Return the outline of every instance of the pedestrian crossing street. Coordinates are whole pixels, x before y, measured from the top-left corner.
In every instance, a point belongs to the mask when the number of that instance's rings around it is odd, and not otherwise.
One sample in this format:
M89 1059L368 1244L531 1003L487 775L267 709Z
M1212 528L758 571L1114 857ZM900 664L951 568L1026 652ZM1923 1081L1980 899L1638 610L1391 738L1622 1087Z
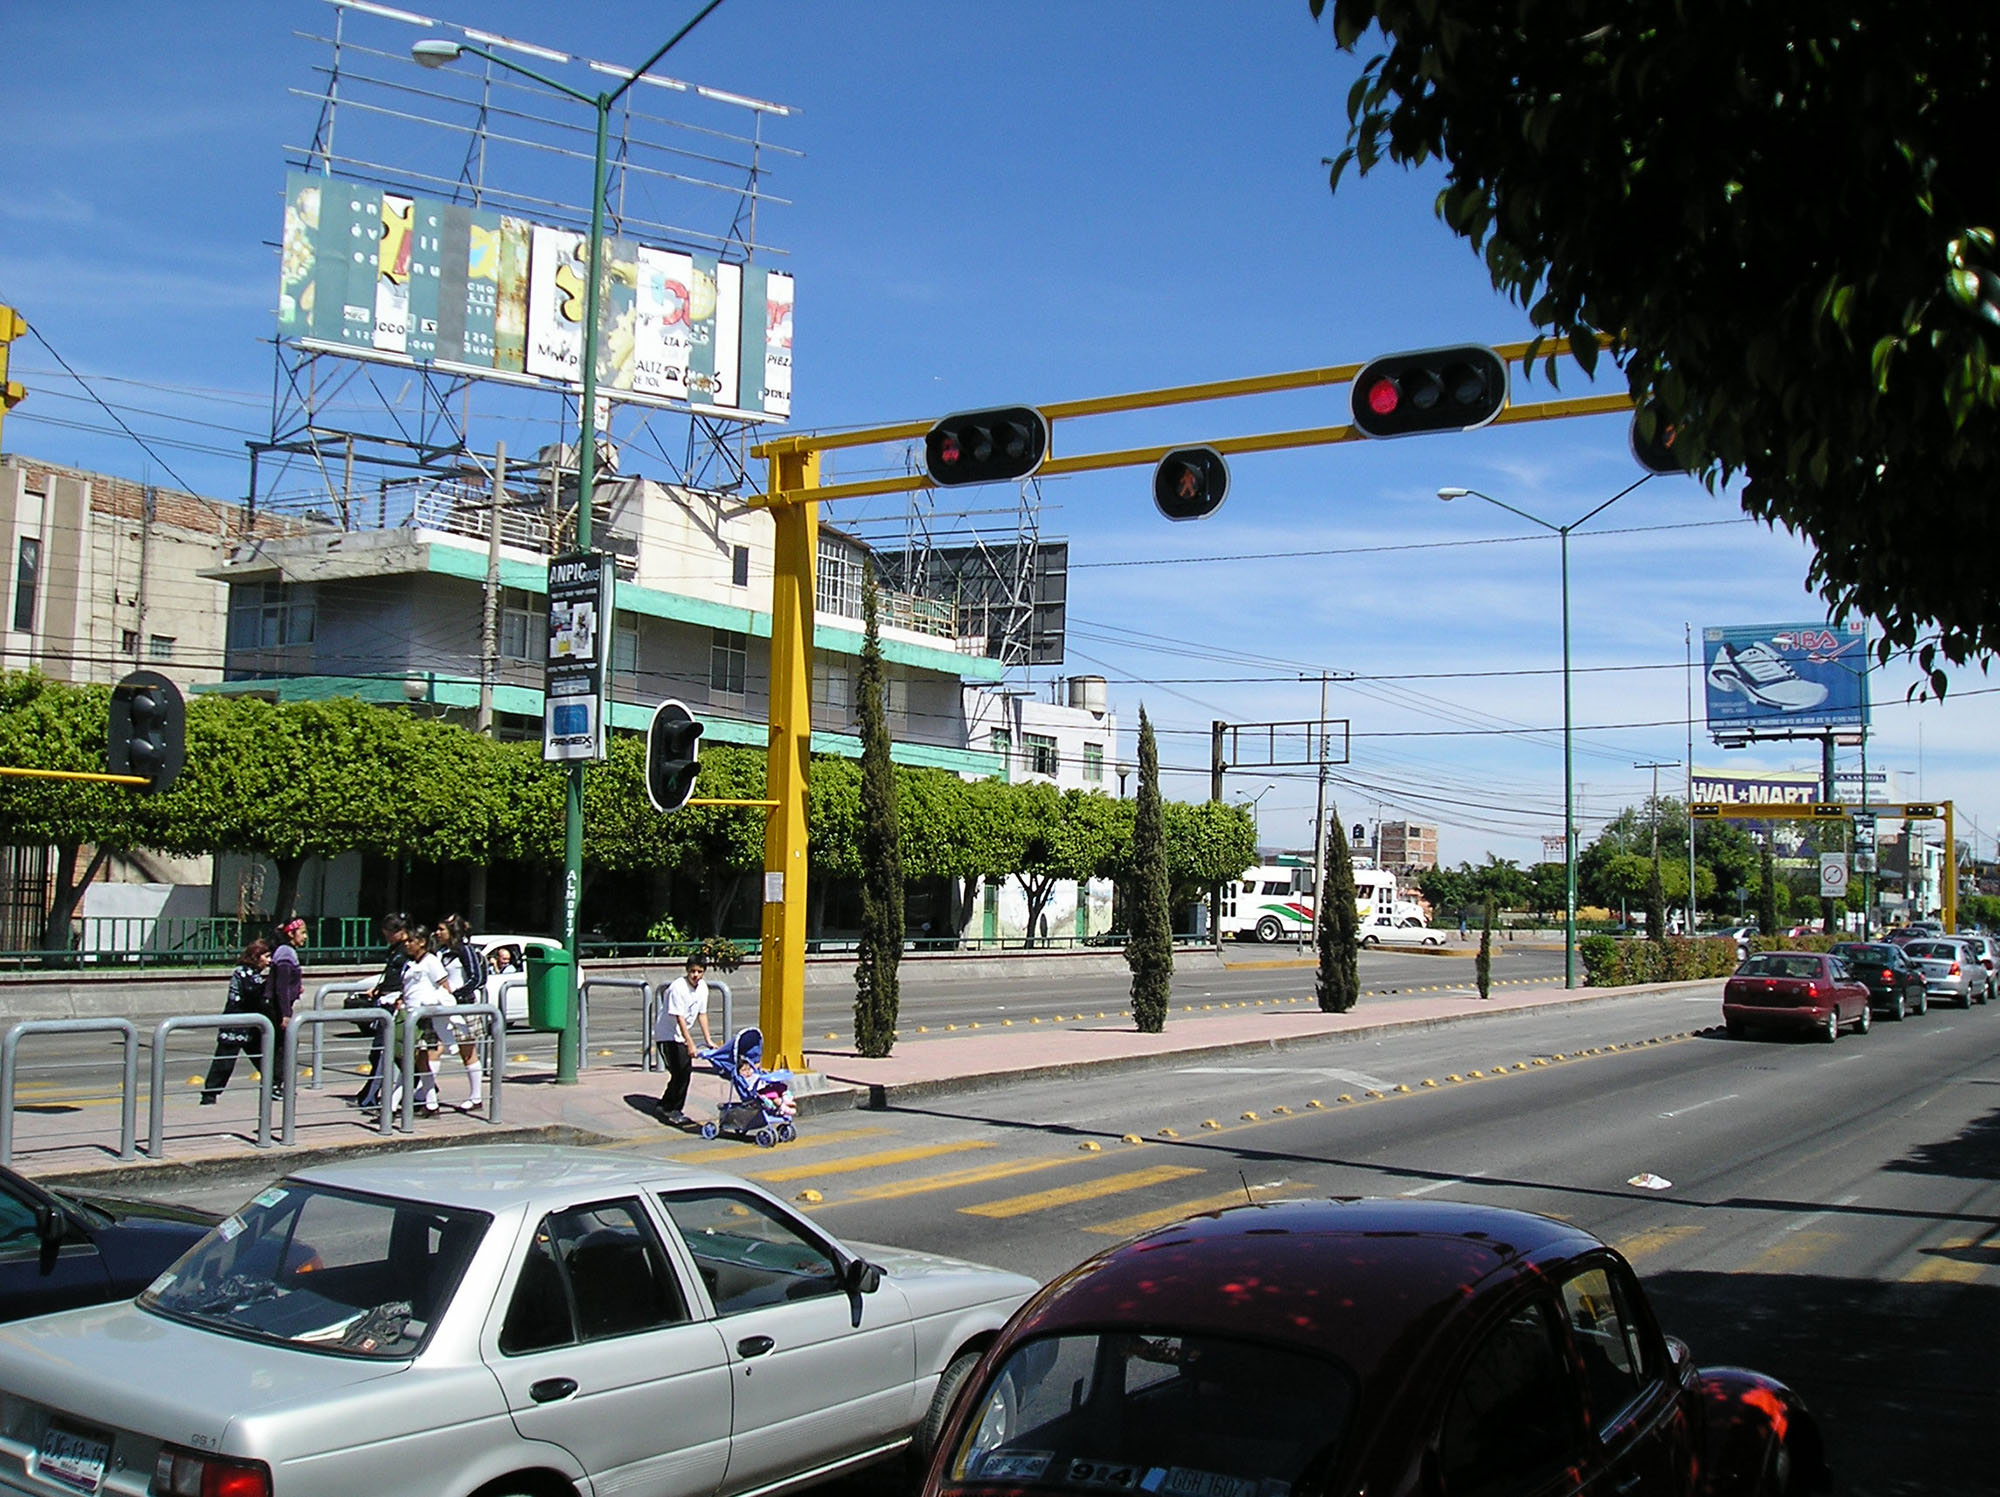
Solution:
M671 1139L632 1145L656 1157L736 1173L822 1217L835 1232L847 1231L841 1219L867 1207L913 1200L977 1223L1028 1225L1098 1239L1124 1239L1192 1215L1250 1201L1339 1194L1384 1194L1483 1201L1572 1216L1475 1177L1410 1181L1348 1166L1245 1169L1240 1153L1204 1147L1223 1126L1197 1140L1110 1138L1055 1142L1025 1153L982 1137L907 1143L892 1126L815 1120L795 1141L771 1151L725 1139L694 1144ZM1657 1202L1658 1224L1603 1232L1641 1273L1687 1269L1751 1275L1853 1275L1865 1263L1874 1279L1912 1284L2000 1284L2000 1226L1978 1229L1931 1223L1883 1262L1877 1213L1859 1210L1851 1227L1842 1227L1838 1209L1816 1213L1801 1227L1778 1213L1726 1210L1668 1199ZM1282 1118L1233 1123L1229 1128L1268 1127ZM1674 1220L1692 1211L1703 1221ZM1603 1182L1588 1183L1601 1196Z

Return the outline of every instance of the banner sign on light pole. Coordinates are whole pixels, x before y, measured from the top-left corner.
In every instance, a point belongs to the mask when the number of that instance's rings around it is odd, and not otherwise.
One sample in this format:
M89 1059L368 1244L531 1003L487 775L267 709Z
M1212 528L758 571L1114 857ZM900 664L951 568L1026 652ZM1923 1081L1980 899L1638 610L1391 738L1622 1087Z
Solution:
M612 566L605 552L570 552L552 559L548 571L548 644L545 677L544 760L562 762L605 758L608 741L605 707L612 614Z

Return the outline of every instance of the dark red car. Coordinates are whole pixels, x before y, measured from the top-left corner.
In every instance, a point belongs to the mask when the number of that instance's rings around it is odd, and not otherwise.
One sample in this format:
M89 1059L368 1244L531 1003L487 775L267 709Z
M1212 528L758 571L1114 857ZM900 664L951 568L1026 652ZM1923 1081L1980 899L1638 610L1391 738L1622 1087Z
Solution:
M1844 958L1811 951L1773 951L1754 954L1742 962L1724 986L1722 1004L1727 1033L1737 1039L1753 1028L1815 1034L1831 1044L1843 1028L1852 1027L1856 1034L1868 1034L1872 1020L1869 988L1854 978Z
M1819 1430L1798 1396L1753 1371L1697 1368L1686 1345L1660 1332L1631 1269L1616 1252L1577 1226L1515 1211L1432 1200L1333 1200L1247 1205L1196 1217L1113 1248L1052 1281L1016 1313L959 1391L932 1455L923 1497L1032 1497L1044 1493L1143 1493L1161 1497L1356 1497L1360 1494L1685 1497L1800 1492L1828 1485Z

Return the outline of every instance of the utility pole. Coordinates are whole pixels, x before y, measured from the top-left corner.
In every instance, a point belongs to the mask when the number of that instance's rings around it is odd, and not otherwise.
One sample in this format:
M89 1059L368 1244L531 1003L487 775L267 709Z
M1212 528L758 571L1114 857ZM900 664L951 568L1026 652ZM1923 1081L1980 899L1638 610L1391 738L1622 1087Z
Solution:
M1652 771L1652 788L1650 804L1651 818L1651 860L1655 868L1656 878L1659 862L1659 795L1658 782L1660 769L1681 767L1681 761L1651 761L1634 764L1635 769L1648 769ZM1662 934L1648 930L1649 939ZM1692 926L1687 933L1692 934Z
M481 630L480 681L476 731L491 736L494 724L494 697L498 664L501 594L501 512L506 490L507 457L505 441L496 442L488 520L489 530ZM475 931L488 927L489 869L483 862L471 869L468 893L468 915Z
M1212 803L1221 804L1224 794L1224 777L1227 766L1224 755L1224 748L1227 725L1223 720L1211 720L1211 776L1210 799ZM1211 885L1209 905L1209 935L1211 942L1219 947L1221 935L1220 924L1222 909L1222 886L1219 882Z

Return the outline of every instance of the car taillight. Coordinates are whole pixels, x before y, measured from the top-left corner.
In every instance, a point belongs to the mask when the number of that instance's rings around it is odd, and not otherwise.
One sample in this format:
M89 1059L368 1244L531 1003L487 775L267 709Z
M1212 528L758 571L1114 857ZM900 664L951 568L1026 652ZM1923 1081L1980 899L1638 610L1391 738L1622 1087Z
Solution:
M1886 983L1894 982L1895 973L1890 969L1883 969L1881 976L1881 980Z
M1955 977L1962 975L1961 965L1957 962L1953 962L1950 967L1948 975Z
M1816 1000L1824 996L1821 985L1816 981L1807 983L1806 996L1810 999Z
M272 1486L269 1468L262 1462L236 1460L172 1446L163 1446L157 1459L153 1485L155 1497L271 1497Z

